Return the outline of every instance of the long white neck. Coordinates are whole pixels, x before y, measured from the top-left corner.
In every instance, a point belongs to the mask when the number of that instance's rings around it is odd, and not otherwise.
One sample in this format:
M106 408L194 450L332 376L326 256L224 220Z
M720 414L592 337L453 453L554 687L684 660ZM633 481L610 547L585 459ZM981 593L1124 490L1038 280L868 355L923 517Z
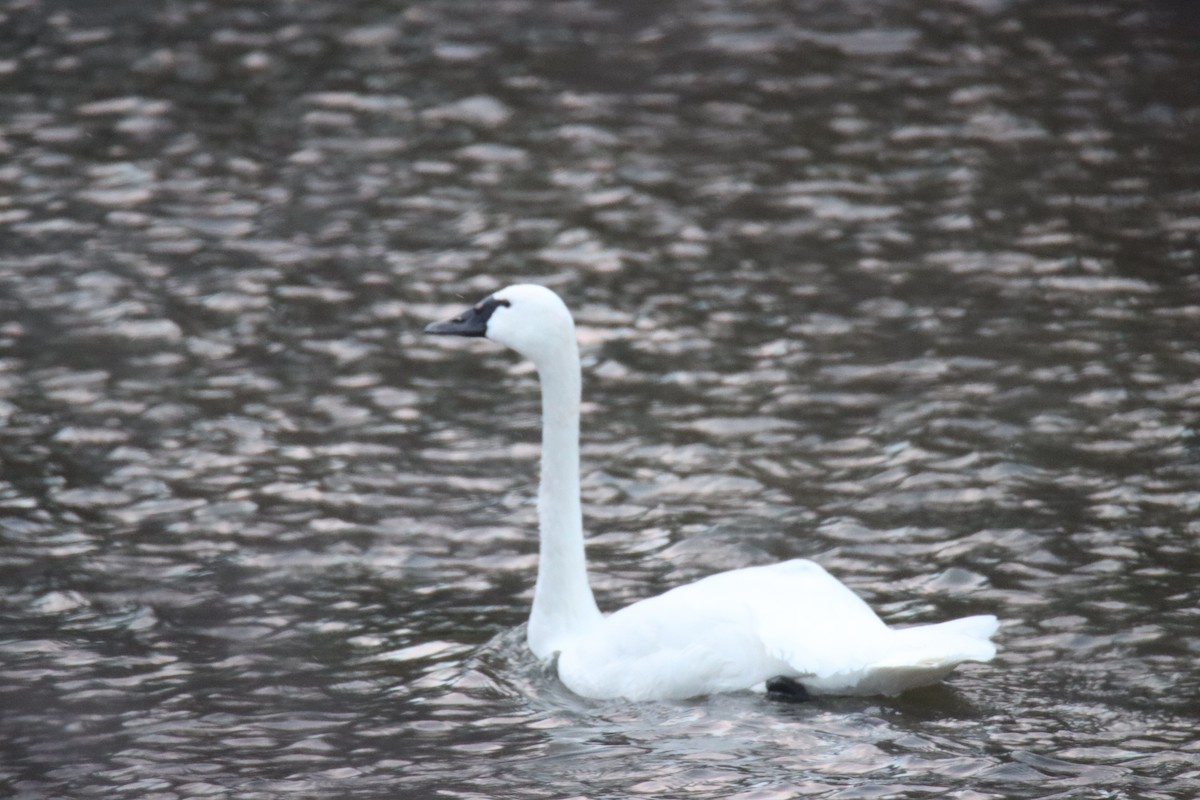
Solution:
M563 641L583 633L601 618L588 582L583 535L579 475L580 364L573 329L570 338L548 358L541 358L537 364L542 393L543 427L540 486L538 500L540 543L538 575L527 635L529 647L538 658L547 658L560 649Z

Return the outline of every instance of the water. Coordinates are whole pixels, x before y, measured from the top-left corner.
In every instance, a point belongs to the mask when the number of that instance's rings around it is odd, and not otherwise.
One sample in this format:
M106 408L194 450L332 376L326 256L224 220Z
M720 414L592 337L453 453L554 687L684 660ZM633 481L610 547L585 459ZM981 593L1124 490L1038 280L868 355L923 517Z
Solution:
M104 5L11 0L0 7L0 788L7 797L729 797L1190 798L1199 794L1200 336L1199 26L1190 6L1172 2L764 3L189 3ZM486 342L425 341L417 331L505 283L532 278L554 285L576 309L585 359L584 496L595 590L606 610L722 568L814 557L896 624L994 612L1004 621L995 663L963 667L946 685L901 696L780 705L748 694L660 704L591 703L572 697L521 645L533 575L538 403L530 368Z

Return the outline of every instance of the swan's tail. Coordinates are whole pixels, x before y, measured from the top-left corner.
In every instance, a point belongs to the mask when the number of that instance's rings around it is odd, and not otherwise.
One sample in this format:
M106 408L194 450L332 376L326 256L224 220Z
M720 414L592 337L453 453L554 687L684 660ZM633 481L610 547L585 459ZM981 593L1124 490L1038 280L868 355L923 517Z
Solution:
M981 615L940 623L888 631L890 641L880 657L864 669L844 674L801 679L805 686L819 693L846 694L897 694L906 690L935 683L943 679L959 664L969 661L990 661L997 651L990 639L999 626L995 616Z
M998 627L998 620L990 614L952 620L948 622L891 630L893 641L886 654L874 665L881 668L906 666L919 667L951 667L966 661L989 661L994 657L996 650L990 639Z
M998 621L993 615L980 615L934 624L891 630L892 642L887 652L874 666L881 669L907 668L947 670L965 661L989 662L997 651L990 639L997 629Z

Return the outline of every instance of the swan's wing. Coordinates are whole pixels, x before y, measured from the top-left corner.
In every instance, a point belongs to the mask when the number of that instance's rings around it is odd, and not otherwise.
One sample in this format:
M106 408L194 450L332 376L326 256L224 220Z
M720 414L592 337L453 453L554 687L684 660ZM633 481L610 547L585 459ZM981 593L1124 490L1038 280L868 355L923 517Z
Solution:
M629 699L678 698L721 691L748 689L776 675L831 676L865 668L879 658L890 631L862 600L813 562L799 560L720 573L632 605L609 616L563 648L559 662L559 677L576 693L591 697L624 697Z
M755 603L756 631L768 653L787 663L798 677L833 674L868 664L877 657L890 631L886 625L860 597L814 562L794 559L765 569L759 575L747 576L778 600L768 603Z

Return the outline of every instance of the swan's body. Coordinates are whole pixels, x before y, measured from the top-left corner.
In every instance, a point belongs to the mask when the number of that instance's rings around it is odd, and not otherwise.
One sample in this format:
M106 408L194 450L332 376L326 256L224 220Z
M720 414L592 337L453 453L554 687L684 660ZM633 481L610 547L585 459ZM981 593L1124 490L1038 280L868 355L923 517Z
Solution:
M776 677L791 678L813 694L891 694L938 681L964 661L989 661L996 651L989 639L998 626L994 616L978 616L904 629L890 629L859 597L812 561L799 560L723 572L635 603L606 617L599 612L587 580L579 489L580 368L573 320L562 300L547 288L525 284L504 288L449 322L428 325L426 333L485 336L513 348L534 362L542 385L543 441L538 505L540 529L539 569L527 635L531 651L542 660L558 655L558 673L565 686L583 697L640 700L672 699L755 688Z

